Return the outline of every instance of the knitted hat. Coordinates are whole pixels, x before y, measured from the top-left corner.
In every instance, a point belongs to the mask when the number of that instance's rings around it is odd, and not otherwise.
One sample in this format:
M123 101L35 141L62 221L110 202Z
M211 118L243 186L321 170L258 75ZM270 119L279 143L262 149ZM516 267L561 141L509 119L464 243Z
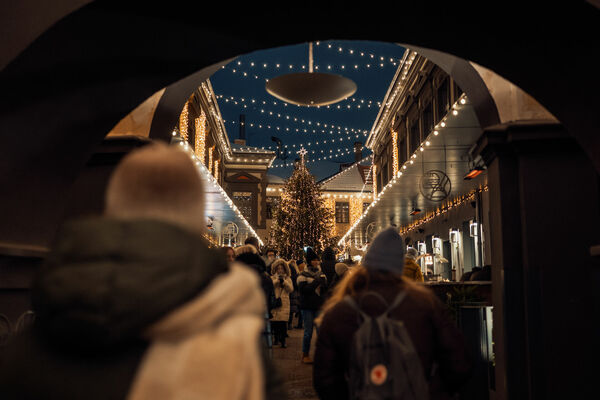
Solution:
M388 271L398 273L402 273L404 266L404 242L394 226L381 231L376 237L375 237L363 259L363 264L367 269Z
M347 264L343 263L336 263L335 266L335 272L338 276L342 276L348 269L349 268Z
M406 256L404 257L414 260L418 257L418 252L415 248L411 247L409 247L406 252Z
M151 218L173 223L198 233L204 232L207 222L204 212L205 194L201 178L189 155L180 150L157 143L134 150L122 159L113 173L108 183L105 198L105 215L119 219L139 219Z
M312 260L319 259L320 259L313 249L310 247L308 247L306 254L306 260L307 264L310 264Z

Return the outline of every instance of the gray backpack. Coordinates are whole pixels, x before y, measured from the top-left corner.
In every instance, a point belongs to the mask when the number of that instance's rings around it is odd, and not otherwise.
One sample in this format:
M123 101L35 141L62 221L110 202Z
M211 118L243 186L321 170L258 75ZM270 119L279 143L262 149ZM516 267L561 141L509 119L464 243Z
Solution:
M428 386L419 356L415 349L403 322L389 318L389 313L394 309L404 300L406 292L401 292L380 316L372 317L364 313L352 297L346 296L345 301L349 304L359 313L362 323L353 336L347 380L350 395L350 399L372 400L377 399L396 399L425 400L429 399ZM371 295L376 296L387 306L388 304L382 296L374 292L367 292L362 296Z

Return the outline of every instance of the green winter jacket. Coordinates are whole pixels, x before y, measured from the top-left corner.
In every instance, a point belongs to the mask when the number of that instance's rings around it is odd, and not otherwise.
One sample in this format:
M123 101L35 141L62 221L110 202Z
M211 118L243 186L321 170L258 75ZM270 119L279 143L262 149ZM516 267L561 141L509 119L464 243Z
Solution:
M210 249L200 236L173 225L153 220L122 221L103 218L93 218L66 223L61 231L50 255L37 274L32 287L32 302L36 317L34 328L13 340L0 354L0 391L3 399L47 399L51 398L122 399L126 397L138 366L148 345L140 335L146 327L201 293L215 277L228 270L228 265L219 253ZM272 381L267 383L267 389L277 388Z

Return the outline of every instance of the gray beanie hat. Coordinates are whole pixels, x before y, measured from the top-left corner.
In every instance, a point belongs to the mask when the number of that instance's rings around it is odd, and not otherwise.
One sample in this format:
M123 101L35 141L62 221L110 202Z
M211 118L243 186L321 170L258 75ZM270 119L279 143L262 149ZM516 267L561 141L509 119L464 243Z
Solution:
M367 269L388 271L398 273L402 273L404 266L404 249L405 245L401 237L393 226L381 231L376 237L375 237L363 259L363 264Z

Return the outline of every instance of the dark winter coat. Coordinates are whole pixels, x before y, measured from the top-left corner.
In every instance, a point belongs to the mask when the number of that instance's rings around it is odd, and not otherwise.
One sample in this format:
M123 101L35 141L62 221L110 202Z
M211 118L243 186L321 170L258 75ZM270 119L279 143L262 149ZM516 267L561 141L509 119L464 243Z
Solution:
M259 276L261 280L261 286L264 292L269 312L273 309L274 305L275 294L273 282L271 278L266 271L266 265L263 258L260 255L252 253L244 253L237 256L236 260L241 262L247 265L256 271Z
M327 247L324 251L322 257L321 268L323 272L326 276L328 284L332 283L336 274L335 271L335 267L336 261L334 252L331 248Z
M169 224L151 220L123 221L97 218L72 222L65 225L45 265L37 273L32 290L32 304L37 317L32 329L14 338L0 353L0 391L2 399L86 399L90 400L125 399L148 346L142 334L150 325L166 316L173 310L196 297L219 275L228 271L228 266L221 254L209 249L201 237ZM266 393L277 397L282 383L273 384L273 371L265 356Z
M299 274L297 279L298 289L300 296L300 310L318 310L323 304L327 288L327 278L318 267L316 271L311 271L309 267Z
M438 364L438 371L430 381L430 389L431 399L445 399L444 391L453 392L469 378L471 366L462 335L447 314L447 309L430 290L413 285L403 285L408 292L403 302L390 314L391 318L404 321L425 370L426 377L431 376L434 362ZM320 328L316 346L313 383L320 399L348 399L347 383L344 376L348 367L352 338L360 324L355 310L345 302L340 302L325 314ZM389 281L372 279L369 289L382 295L390 304L399 292L397 284ZM362 303L363 310L370 315L379 315L386 307L373 296L368 296Z

